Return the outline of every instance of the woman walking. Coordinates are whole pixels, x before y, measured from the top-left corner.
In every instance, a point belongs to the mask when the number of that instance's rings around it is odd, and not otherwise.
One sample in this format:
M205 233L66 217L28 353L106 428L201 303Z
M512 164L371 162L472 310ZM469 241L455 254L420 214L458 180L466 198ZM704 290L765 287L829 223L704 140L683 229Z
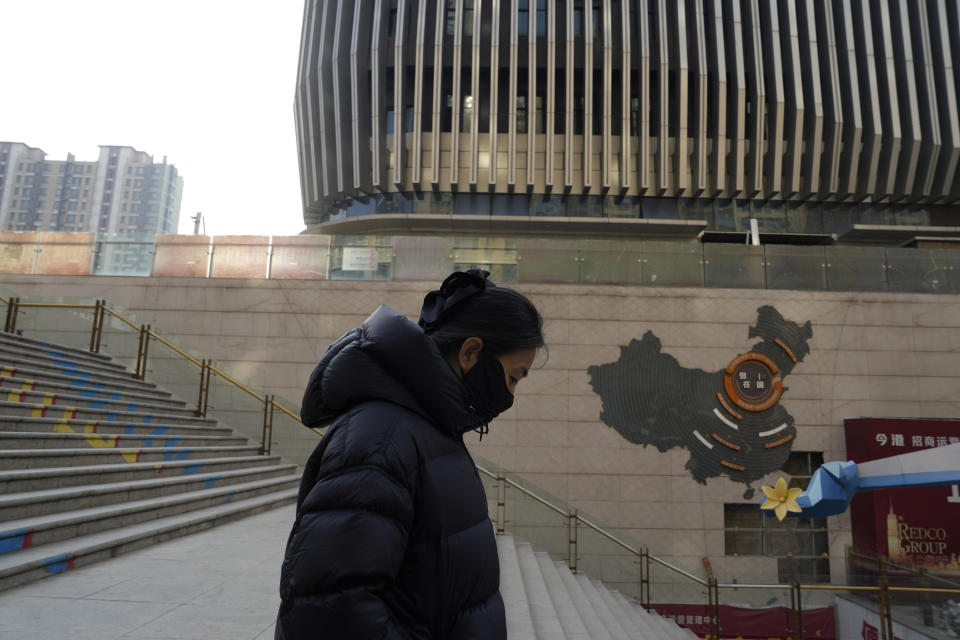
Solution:
M499 569L495 538L482 483L462 439L465 431L486 429L489 422L512 405L516 386L526 376L543 341L541 316L530 301L513 290L493 286L484 270L453 273L425 298L418 325L383 305L363 323L330 346L310 378L300 413L307 426L330 426L305 467L294 522L281 572L281 604L276 627L277 640L334 639L506 639L505 609L499 593Z

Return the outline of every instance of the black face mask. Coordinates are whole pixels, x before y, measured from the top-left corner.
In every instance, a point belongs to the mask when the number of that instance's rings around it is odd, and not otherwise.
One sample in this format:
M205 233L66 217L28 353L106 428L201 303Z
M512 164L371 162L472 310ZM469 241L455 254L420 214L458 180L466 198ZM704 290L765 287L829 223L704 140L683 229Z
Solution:
M498 415L509 409L513 405L514 396L509 390L506 383L504 369L498 358L492 356L482 350L479 354L479 358L476 364L461 377L467 390L468 407L477 417L476 426L483 428Z

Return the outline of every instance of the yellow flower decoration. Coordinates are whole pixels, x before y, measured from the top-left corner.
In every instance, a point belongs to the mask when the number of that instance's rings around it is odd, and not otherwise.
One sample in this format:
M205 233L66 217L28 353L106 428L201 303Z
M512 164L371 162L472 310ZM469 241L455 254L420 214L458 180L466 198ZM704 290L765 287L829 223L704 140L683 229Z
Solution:
M796 499L803 491L799 488L788 488L786 480L781 476L777 481L775 487L762 486L761 488L767 498L761 506L762 510L773 510L779 521L782 521L786 516L788 512L798 513L802 513L801 507L797 504Z

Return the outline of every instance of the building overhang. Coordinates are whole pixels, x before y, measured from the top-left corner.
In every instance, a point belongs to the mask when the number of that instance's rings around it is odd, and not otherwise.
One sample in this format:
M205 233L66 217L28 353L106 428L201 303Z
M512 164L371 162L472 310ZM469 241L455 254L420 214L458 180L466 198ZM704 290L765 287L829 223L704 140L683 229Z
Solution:
M960 227L936 226L886 225L855 224L847 231L838 235L838 240L842 242L851 242L900 245L914 241L918 236L928 240L935 238L960 238Z
M377 214L338 219L309 227L305 233L312 234L344 235L407 234L434 234L532 235L611 236L621 237L676 237L693 239L708 225L705 220L568 217L532 216L400 214Z

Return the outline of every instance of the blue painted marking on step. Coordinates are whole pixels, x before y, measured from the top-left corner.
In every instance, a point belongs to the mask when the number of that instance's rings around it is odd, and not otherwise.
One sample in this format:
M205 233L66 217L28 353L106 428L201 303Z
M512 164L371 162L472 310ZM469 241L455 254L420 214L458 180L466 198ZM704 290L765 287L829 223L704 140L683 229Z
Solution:
M185 467L183 471L184 475L192 475L197 473L201 471L201 470L205 465L205 463L199 463L193 464Z
M11 552L17 551L22 549L29 533L31 529L23 528L4 532L0 532L0 555ZM29 542L25 545L29 547Z
M107 414L106 421L108 421L112 422L117 420L117 416L116 412L112 411Z
M152 430L151 433L152 436L159 436L165 434L169 429L169 425L159 425Z
M137 403L136 402L133 402L129 403L125 410L128 412L135 412L137 407Z
M74 559L73 554L62 554L60 555L49 558L43 560L45 566L51 573L56 574L64 572L73 568L73 563Z
M168 451L163 454L164 460L169 461L173 461L184 460L188 458L191 454L193 450L191 449L185 449L178 451Z
M63 358L66 356L63 352L55 350L49 349L45 351L45 353L53 357L59 358ZM46 346L50 346L48 345L43 345Z
M125 429L124 433L127 434L133 434L135 430L135 428L132 424Z
M217 476L213 476L204 481L204 489L213 488L218 480L223 477L218 475Z
M98 393L94 391L84 391L77 393L78 396L86 398L93 398L97 397ZM71 383L74 384L76 383Z
M145 423L151 423L152 421L152 415L150 414L146 414L145 416L144 414L142 421Z
M181 437L171 437L166 440L163 446L168 447L174 447L178 445L181 441Z
M101 401L97 401L90 404L90 408L95 409L102 409L106 408L106 402Z
M117 400L121 399L122 394L118 392L114 392L110 397L109 399L112 400Z
M226 495L225 500L225 502L229 502L233 496L236 492L234 492L236 491L231 489Z
M61 358L55 360L54 364L65 367L70 368L77 368L79 362Z
M77 369L67 369L65 368L61 370L62 375L81 378L91 378L91 372Z

